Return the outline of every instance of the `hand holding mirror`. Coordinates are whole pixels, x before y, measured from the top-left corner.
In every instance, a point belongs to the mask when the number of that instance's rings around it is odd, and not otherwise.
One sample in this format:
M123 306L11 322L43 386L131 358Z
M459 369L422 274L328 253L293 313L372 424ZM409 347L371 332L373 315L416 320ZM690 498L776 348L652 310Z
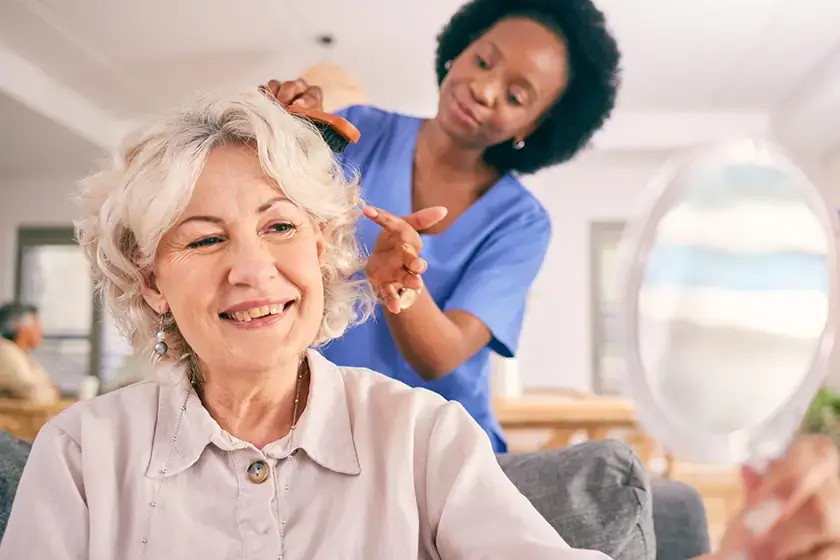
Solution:
M794 438L804 414L825 377L838 327L837 216L824 202L820 192L778 148L767 143L745 140L703 149L667 167L657 179L645 216L629 228L622 245L626 267L624 312L629 392L636 402L639 423L678 459L704 463L744 464L745 506L730 522L722 544L709 559L840 558L840 458L834 442L825 438Z

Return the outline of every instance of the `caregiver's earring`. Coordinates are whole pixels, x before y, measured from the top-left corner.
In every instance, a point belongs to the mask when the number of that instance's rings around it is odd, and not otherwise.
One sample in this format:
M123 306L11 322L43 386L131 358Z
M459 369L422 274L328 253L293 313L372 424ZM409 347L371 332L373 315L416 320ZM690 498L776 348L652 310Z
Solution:
M444 63L444 67L446 71L448 71L450 70L452 65L452 61L450 60L449 60Z
M525 147L525 141L523 140L518 140L513 142L513 149L518 151Z
M157 357L161 358L167 354L168 350L168 346L165 341L166 334L164 328L164 314L161 314L160 317L159 326L155 336L156 341L154 345L154 352Z

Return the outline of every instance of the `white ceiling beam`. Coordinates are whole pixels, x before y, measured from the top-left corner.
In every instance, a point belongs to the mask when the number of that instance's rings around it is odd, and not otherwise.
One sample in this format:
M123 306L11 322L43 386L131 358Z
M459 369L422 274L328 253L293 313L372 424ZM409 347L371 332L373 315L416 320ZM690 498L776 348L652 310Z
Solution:
M128 129L128 125L105 112L85 98L47 74L37 66L9 49L0 45L0 91L38 113L62 125L82 137L106 150L113 149Z
M595 150L616 151L653 151L685 148L711 142L740 137L764 137L770 133L770 120L766 114L753 112L640 112L616 111L600 132L593 137L592 146Z
M772 123L776 135L798 152L816 158L824 157L830 150L840 147L840 44L808 76L774 111Z

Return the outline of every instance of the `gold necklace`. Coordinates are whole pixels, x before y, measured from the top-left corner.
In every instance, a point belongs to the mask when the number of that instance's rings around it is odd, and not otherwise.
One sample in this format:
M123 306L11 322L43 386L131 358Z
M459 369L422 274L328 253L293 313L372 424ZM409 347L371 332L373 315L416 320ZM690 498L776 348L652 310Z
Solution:
M284 485L282 504L278 506L278 515L280 522L280 552L277 560L284 560L285 554L285 527L287 523L286 514L292 469L292 462L297 450L294 450L294 436L300 414L300 396L305 374L309 372L308 361L305 357L298 374L292 413L291 425L287 442L285 463L287 464L286 481ZM179 431L187 408L187 404L193 392L198 396L198 391L201 385L197 376L193 365L191 363L190 368L189 388L180 408L180 412L163 467L160 472L165 478L176 445ZM158 481L150 506L151 510L148 517L145 535L141 540L141 557L145 555L154 512L157 507L158 498L164 478L162 476Z

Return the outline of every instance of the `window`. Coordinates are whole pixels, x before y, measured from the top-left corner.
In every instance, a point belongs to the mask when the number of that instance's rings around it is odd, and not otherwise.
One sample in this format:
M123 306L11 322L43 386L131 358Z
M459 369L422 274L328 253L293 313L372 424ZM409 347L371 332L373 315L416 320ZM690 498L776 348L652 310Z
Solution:
M593 389L597 394L620 394L625 373L625 361L620 329L622 289L618 258L618 250L624 224L617 222L595 222L590 225L590 252L591 330Z
M33 356L44 368L63 392L69 394L75 393L83 377L98 372L98 337L93 326L98 323L93 293L93 285L88 265L80 248L74 241L72 228L21 228L18 232L18 251L16 285L16 299L37 306L44 335L43 345L32 352Z
M105 381L110 381L130 350L125 340L117 333L110 320L103 316L102 306L98 304L88 263L76 241L71 227L47 228L22 227L18 232L18 249L16 279L16 299L36 306L44 334L44 343L31 354L43 367L64 394L75 395L83 378L88 375L94 375Z

